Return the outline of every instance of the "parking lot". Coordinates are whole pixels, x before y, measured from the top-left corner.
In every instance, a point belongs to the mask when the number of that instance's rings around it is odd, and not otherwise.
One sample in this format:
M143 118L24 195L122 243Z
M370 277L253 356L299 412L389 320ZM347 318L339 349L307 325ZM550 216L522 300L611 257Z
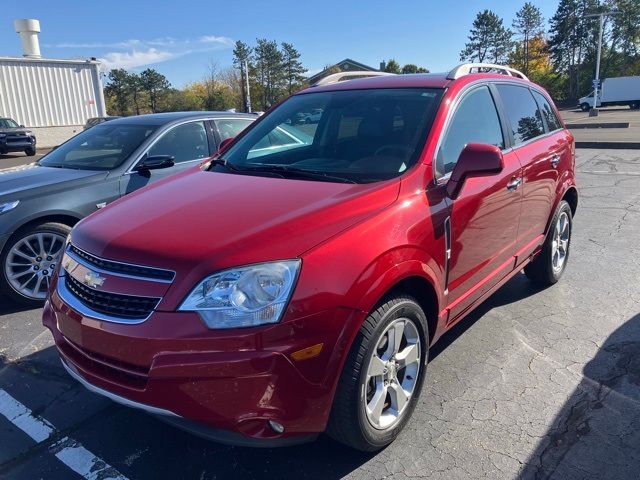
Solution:
M21 310L0 297L0 478L24 479L111 478L324 478L482 478L637 479L640 466L640 288L637 280L640 264L640 150L578 150L577 167L580 195L569 267L563 279L552 288L539 291L522 274L515 277L482 306L451 331L432 349L425 388L413 419L395 443L373 456L350 451L322 437L314 443L283 449L249 449L219 445L183 433L146 414L116 405L85 390L64 372L47 331L42 327L39 310Z

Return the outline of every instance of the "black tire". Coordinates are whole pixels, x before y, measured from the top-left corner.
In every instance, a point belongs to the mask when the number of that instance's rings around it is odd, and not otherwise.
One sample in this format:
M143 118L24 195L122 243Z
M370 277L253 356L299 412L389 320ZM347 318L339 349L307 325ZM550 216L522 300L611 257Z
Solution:
M582 111L585 112L589 111L591 107L590 105L586 103L582 103L580 106Z
M571 208L567 202L562 200L558 206L550 224L548 233L540 253L536 256L534 260L524 268L524 272L529 279L540 286L546 287L554 284L560 279L566 268L567 263L569 259L573 221ZM568 221L568 240L564 260L560 269L555 269L553 265L553 243L557 233L557 228L558 220L564 213L567 217Z
M0 256L0 292L4 293L8 298L17 304L29 307L40 307L44 301L25 296L12 287L6 275L6 271L5 266L7 262L9 253L13 246L17 244L22 239L34 233L53 233L59 235L65 239L72 228L65 224L54 222L50 222L37 225L33 225L21 228L12 235L7 242Z
M25 154L28 156L35 156L36 154L36 149L34 148L30 148L25 150Z
M425 314L415 299L410 296L401 293L384 298L367 317L355 339L348 356L338 384L326 433L337 441L360 451L373 452L384 448L396 438L409 420L419 398L425 374L428 355L428 326ZM377 429L372 426L365 411L367 375L367 366L388 326L396 320L401 318L410 319L417 328L421 344L418 375L414 389L404 410L397 422L386 429Z

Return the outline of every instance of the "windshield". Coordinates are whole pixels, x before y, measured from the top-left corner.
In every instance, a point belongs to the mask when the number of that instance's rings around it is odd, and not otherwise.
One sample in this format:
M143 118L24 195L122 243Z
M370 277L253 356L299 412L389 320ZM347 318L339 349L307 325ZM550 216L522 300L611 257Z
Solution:
M16 128L20 126L13 120L8 118L7 118L3 118L5 119L0 119L0 128Z
M353 90L312 93L293 96L261 121L224 154L227 170L237 173L275 172L279 176L317 180L365 183L393 178L401 174L415 164L424 144L442 93L441 89L408 88L402 89ZM225 170L225 165L216 165L215 170Z
M38 163L42 166L88 170L109 170L119 166L158 128L155 126L115 124L109 122L105 122L80 133L45 156Z

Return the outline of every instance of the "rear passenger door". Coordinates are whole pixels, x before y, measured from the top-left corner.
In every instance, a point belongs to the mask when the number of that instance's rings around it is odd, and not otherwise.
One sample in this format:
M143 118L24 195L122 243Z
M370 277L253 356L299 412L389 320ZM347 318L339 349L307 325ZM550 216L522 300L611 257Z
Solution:
M556 196L556 190L559 179L559 171L570 162L570 145L569 140L556 116L544 96L522 85L499 83L496 87L508 118L514 150L523 168L523 212L518 231L517 243L518 253L518 263L526 259L542 241Z

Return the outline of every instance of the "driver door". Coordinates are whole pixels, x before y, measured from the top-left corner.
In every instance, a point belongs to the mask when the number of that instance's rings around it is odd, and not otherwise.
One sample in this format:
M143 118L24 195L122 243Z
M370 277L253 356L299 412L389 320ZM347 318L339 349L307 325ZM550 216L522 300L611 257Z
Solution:
M205 121L199 120L178 125L171 128L154 141L143 156L168 155L173 156L174 166L156 170L136 171L134 167L122 177L120 183L122 195L125 195L156 181L184 170L209 157L212 153Z
M450 322L454 320L508 273L513 270L515 263L514 255L522 200L522 190L517 180L522 178L522 169L517 157L513 152L505 151L506 138L491 91L487 85L481 85L467 92L456 107L438 152L437 161L438 169L444 182L453 169L459 155L466 144L475 142L499 146L503 151L504 168L499 174L467 178L458 198L451 200L449 230L451 245L448 276L447 295Z

